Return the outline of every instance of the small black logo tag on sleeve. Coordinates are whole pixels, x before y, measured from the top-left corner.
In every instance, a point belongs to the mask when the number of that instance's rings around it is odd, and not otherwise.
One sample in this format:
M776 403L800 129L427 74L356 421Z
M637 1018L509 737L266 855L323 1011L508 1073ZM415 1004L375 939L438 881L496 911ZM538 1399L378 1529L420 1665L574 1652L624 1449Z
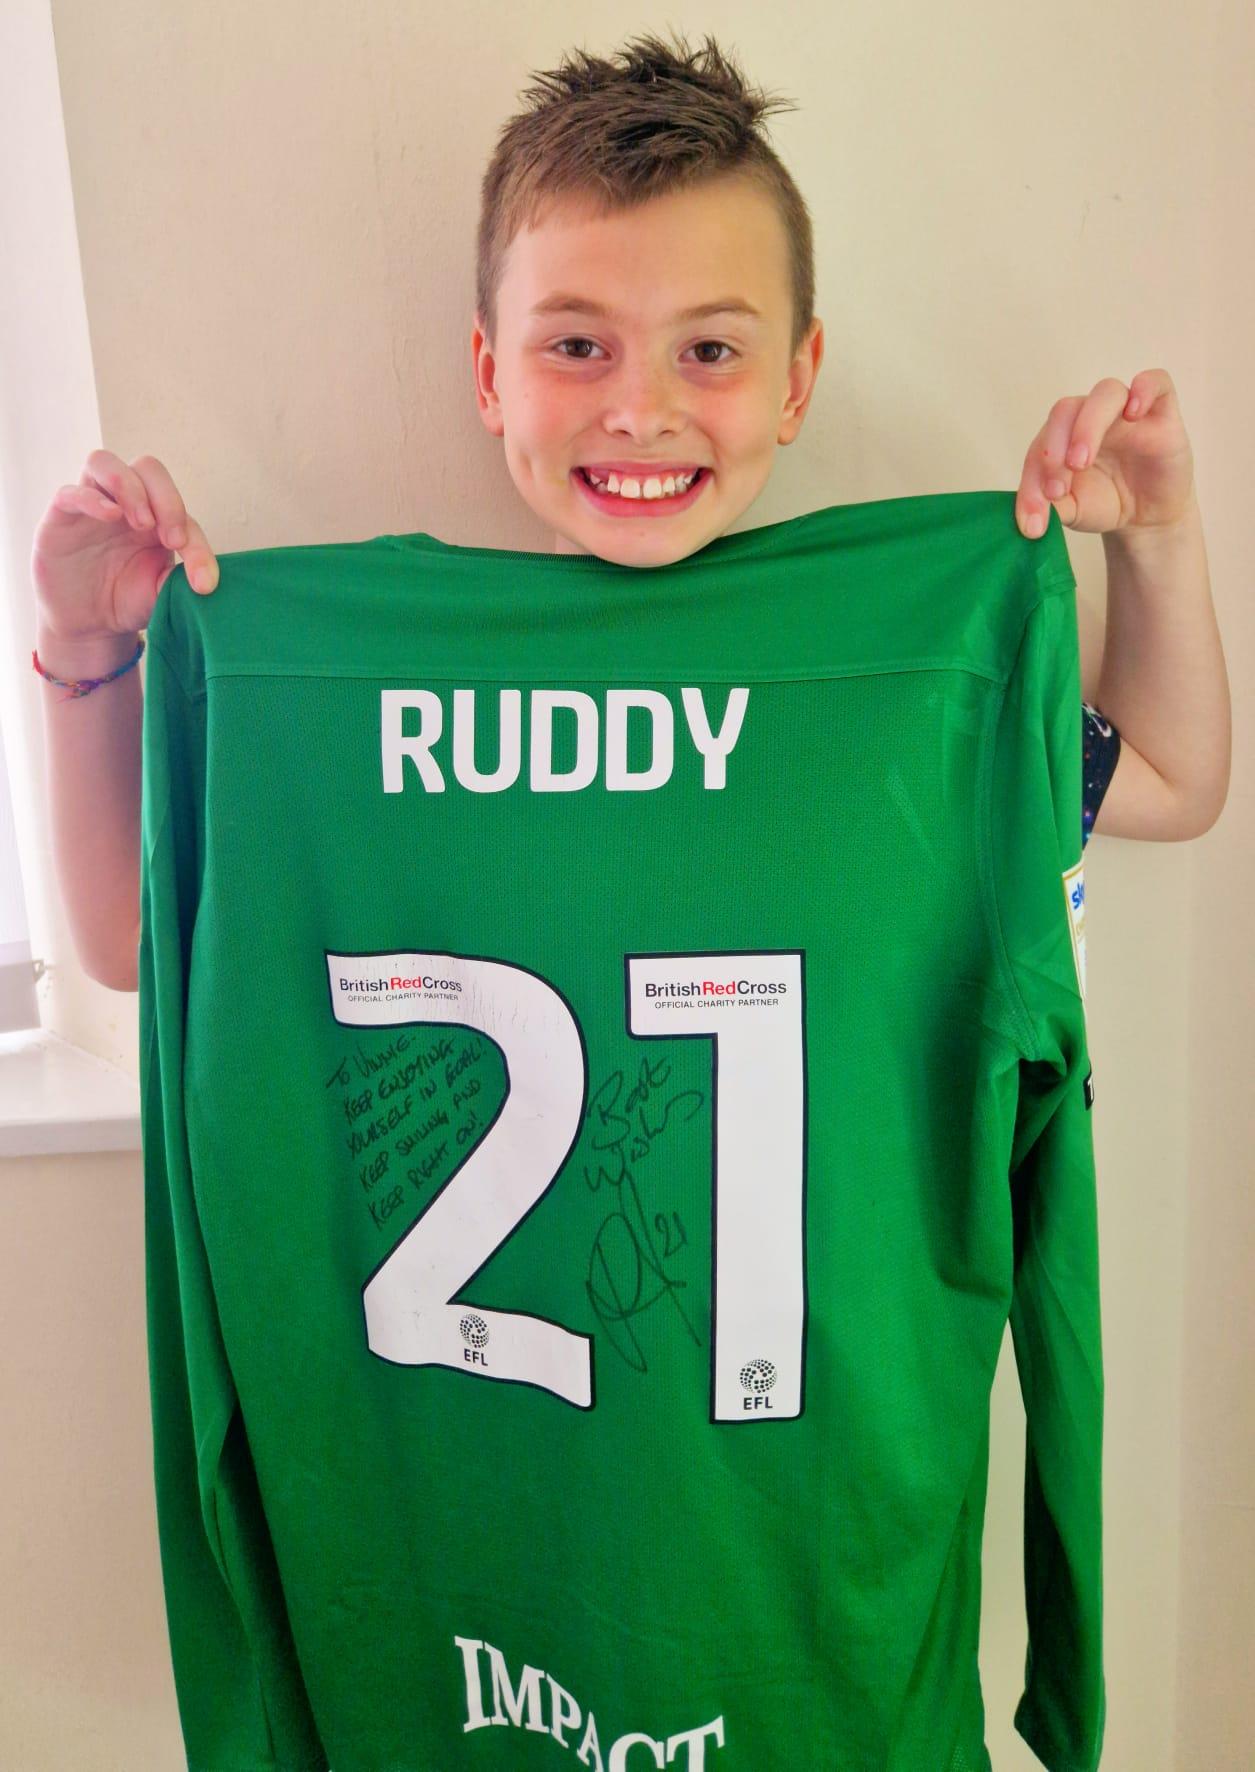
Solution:
M1092 1079L1092 1066L1091 1066L1084 1080L1084 1087L1085 1103L1087 1110L1092 1108L1094 1097L1094 1089Z

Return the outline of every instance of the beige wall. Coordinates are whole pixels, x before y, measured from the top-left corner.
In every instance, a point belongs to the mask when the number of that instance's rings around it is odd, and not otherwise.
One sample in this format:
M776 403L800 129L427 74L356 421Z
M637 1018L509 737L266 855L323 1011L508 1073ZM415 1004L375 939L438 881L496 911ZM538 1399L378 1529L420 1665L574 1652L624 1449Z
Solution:
M1017 484L1026 447L1056 397L1160 363L1172 372L1189 426L1235 705L1233 789L1219 826L1188 846L1095 838L1087 851L1089 980L1107 1373L1106 1612L1111 1772L1250 1772L1255 1760L1255 1420L1253 1381L1252 943L1251 466L1251 14L1228 0L1029 9L1002 3L676 6L657 14L557 5L272 4L57 0L50 13L34 0L12 0L0 25L8 260L0 301L0 596L6 741L28 779L20 829L47 1020L136 1072L134 1000L103 991L76 971L48 869L27 559L37 517L93 446L161 456L220 550L424 529L460 543L549 548L475 413L469 353L477 183L493 137L527 75L576 42L603 50L645 25L717 33L760 82L800 102L772 128L813 209L827 356L808 423L742 527L836 502ZM116 1156L0 1164L0 1518L0 1764L20 1772L171 1772L182 1763L165 1643L150 1485L139 1159ZM998 1772L1037 1765L1010 1726L1025 1645L1019 1536L1023 1422L1009 1338L995 1387L982 1650L990 1748ZM1069 538L1085 608L1102 617L1105 571L1097 538Z

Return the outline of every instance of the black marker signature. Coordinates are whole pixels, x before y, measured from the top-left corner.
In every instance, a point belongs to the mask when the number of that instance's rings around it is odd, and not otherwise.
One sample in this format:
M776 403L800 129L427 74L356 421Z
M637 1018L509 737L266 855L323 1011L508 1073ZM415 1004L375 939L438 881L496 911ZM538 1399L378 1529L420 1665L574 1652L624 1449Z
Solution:
M449 1160L450 1101L455 1116L480 1094L484 1083L473 1072L486 1055L487 1043L476 1036L459 1046L452 1032L439 1031L430 1039L425 1049L411 1053L414 1037L407 1031L376 1050L360 1046L338 1060L323 1088L342 1090L341 1111L349 1129L344 1142L364 1193L376 1196L367 1202L377 1227L401 1208L403 1183L392 1186L391 1158L419 1158L404 1174L413 1188L421 1191ZM473 1105L454 1128L454 1141L461 1147L482 1135L482 1111ZM381 1186L386 1180L392 1189L384 1198Z
M695 1345L702 1346L701 1338L689 1320L679 1296L688 1283L668 1276L663 1267L688 1241L679 1213L654 1213L652 1228L664 1242L658 1248L629 1162L645 1158L675 1111L687 1120L700 1110L705 1098L696 1090L682 1091L663 1101L654 1100L670 1075L670 1063L642 1061L637 1080L621 1103L624 1072L614 1071L591 1097L586 1116L593 1125L592 1147L600 1156L595 1171L585 1167L586 1186L595 1193L605 1186L615 1189L620 1205L605 1218L594 1237L585 1287L594 1311L611 1345L634 1370L648 1372L648 1362L629 1320L666 1298L673 1303Z

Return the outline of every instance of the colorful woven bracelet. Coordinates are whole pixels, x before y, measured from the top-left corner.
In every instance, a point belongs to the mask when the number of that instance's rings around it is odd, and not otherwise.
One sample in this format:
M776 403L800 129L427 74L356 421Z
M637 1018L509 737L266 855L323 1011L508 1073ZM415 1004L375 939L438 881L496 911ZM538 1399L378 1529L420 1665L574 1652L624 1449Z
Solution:
M58 699L69 699L84 696L96 688L117 678L136 665L144 650L145 640L140 638L134 655L120 667L103 677L74 680L64 680L57 678L45 669L38 659L37 650L32 650L32 663L35 670L49 682L68 690L69 694Z

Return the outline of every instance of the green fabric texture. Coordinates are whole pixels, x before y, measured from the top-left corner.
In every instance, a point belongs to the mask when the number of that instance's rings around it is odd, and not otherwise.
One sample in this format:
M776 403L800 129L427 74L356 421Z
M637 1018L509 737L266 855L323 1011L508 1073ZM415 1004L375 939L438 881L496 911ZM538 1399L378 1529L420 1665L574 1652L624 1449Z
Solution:
M1080 679L1073 577L1057 513L1040 542L1019 533L1010 491L843 504L717 539L671 568L453 546L422 533L224 553L214 596L197 597L177 567L152 612L145 663L140 1001L149 1338L158 1523L176 1690L191 1772L959 1772L989 1772L977 1659L991 1384L1008 1323L1025 1405L1025 1683L1013 1723L1050 1772L1095 1772L1103 1740L1100 1281L1084 991Z

